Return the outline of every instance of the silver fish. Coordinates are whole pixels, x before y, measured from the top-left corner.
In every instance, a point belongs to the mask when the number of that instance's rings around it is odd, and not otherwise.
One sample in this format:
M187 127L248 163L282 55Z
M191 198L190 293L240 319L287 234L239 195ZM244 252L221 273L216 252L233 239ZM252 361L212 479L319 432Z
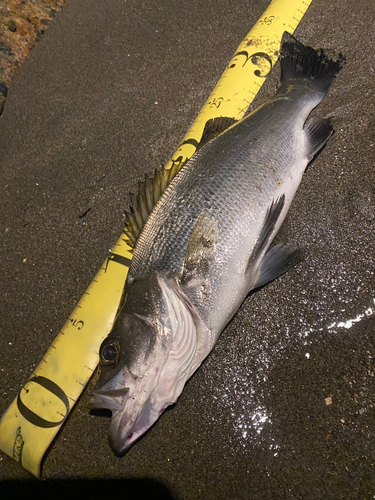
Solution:
M135 245L134 255L125 286L122 304L110 336L105 339L100 348L100 374L90 407L110 409L112 413L109 434L110 445L117 456L123 455L130 446L155 423L166 407L176 402L185 384L213 348L219 336L250 291L278 277L299 259L298 251L282 243L268 250L285 217L308 164L334 132L329 120L312 118L306 122L309 114L321 101L345 61L341 54L332 59L323 51L304 46L289 34L284 33L281 54L281 84L274 97L236 124L227 119L217 120L208 124L199 150L179 171L158 172L153 179L146 178L137 196L131 195L132 212L128 217L128 235Z

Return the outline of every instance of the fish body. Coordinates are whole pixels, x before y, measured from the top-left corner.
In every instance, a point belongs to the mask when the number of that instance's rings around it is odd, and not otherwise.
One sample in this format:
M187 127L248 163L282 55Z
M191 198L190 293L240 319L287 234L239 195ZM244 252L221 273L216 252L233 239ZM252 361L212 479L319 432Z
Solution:
M166 407L177 400L186 382L213 348L220 334L250 291L270 281L286 271L298 258L298 251L282 244L269 248L286 215L307 166L317 152L322 148L333 132L329 120L313 118L307 121L309 113L321 102L344 59L331 60L323 52L304 46L290 35L285 35L282 47L282 83L275 95L255 111L208 142L187 162L166 188L148 216L143 214L147 205L151 208L149 192L145 190L145 200L134 211L141 229L136 239L135 251L125 286L123 303L111 333L101 346L101 373L91 407L111 409L112 413L109 435L111 447L120 456L155 422Z

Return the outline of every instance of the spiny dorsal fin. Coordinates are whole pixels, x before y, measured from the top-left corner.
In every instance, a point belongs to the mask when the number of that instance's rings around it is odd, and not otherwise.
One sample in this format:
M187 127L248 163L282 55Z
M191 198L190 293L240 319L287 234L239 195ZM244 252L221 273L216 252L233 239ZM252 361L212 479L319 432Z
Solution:
M238 121L233 118L227 117L217 117L207 121L204 128L201 139L197 148L197 150L201 148L213 139L219 135L231 126Z
M161 196L182 167L183 163L182 160L174 162L171 168L167 170L164 167L160 170L156 170L153 179L145 175L145 181L138 181L138 194L130 193L130 213L126 212L127 222L124 232L129 239L129 244L134 247L139 236L151 212Z

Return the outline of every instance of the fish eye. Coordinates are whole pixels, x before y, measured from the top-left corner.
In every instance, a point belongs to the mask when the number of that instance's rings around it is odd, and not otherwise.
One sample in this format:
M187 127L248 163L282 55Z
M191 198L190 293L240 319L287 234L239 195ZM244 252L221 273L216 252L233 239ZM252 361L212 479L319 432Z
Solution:
M118 340L114 338L108 337L102 343L100 347L99 353L100 359L101 364L106 365L114 365L118 363L120 356L120 346Z

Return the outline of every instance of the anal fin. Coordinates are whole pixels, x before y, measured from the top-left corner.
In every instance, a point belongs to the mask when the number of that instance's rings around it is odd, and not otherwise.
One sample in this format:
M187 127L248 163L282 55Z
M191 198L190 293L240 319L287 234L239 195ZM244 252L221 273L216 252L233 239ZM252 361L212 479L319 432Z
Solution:
M263 253L269 244L271 236L275 228L277 221L280 216L285 203L285 196L284 194L272 202L267 212L263 227L249 259L246 269L246 273L251 272L257 264Z
M287 271L302 260L302 251L283 244L278 244L273 247L265 256L261 262L260 271L257 281L253 288L257 288L275 279Z
M307 138L309 147L308 154L308 158L310 162L317 153L321 150L333 133L333 128L331 123L329 119L321 119L313 117L307 123L304 128Z

